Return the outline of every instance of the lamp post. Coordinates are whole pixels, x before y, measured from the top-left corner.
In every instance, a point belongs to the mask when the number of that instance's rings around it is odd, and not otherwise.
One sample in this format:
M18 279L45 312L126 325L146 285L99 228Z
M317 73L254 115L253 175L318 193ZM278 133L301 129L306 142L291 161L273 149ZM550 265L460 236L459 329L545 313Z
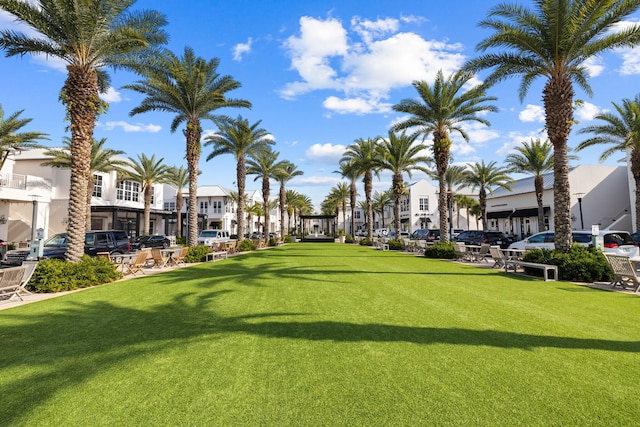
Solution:
M584 193L576 193L577 198L579 206L579 210L581 225L581 229L584 229L583 215L582 206L582 200Z
M37 220L38 206L38 199L39 195L30 195L32 198L32 214L31 229L32 227L31 234L31 242L34 242L36 239Z

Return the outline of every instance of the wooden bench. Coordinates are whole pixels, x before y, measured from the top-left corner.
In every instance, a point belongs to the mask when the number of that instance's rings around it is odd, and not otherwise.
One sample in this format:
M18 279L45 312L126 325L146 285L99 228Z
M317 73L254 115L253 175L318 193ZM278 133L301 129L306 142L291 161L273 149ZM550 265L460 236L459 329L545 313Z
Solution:
M215 252L210 252L206 254L206 261L216 261L216 259L227 259L228 255L228 251L213 251Z
M537 263L529 262L518 260L505 260L505 264L504 266L505 270L508 274L510 267L513 273L518 273L518 267L527 268L534 268L539 269L543 271L543 276L545 281L553 280L554 281L558 279L558 270L557 266L553 265ZM552 273L553 278L549 278L549 272L553 272Z

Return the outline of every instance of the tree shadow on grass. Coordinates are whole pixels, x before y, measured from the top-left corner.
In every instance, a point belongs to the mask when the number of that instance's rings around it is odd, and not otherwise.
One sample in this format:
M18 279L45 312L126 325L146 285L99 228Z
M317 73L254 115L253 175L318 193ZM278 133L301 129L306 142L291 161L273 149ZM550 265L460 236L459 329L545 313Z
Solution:
M233 291L226 291L176 294L169 303L149 306L142 309L118 306L102 301L81 304L73 294L41 304L42 310L36 312L16 310L4 313L0 325L0 340L3 344L2 359L0 370L0 396L4 396L0 409L0 419L7 425L16 423L53 397L59 390L78 385L109 369L118 370L121 363L175 348L182 348L191 342L222 340L228 335L243 334L278 339L310 341L397 343L401 342L421 345L444 344L530 350L541 347L638 353L640 349L640 342L527 334L504 331L396 325L379 323L367 324L321 320L301 321L302 316L317 320L318 316L305 313L258 313L225 317L216 313L214 299Z

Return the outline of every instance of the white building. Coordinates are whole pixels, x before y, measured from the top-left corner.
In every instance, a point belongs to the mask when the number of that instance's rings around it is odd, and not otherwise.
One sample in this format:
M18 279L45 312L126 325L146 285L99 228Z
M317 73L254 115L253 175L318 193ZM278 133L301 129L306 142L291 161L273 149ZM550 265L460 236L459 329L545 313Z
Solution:
M581 165L569 171L569 182L571 194L570 202L572 217L573 229L591 229L592 224L604 228L632 231L630 196L627 173L627 168L623 166ZM542 230L538 230L537 213L537 205L534 186L534 176L515 181L510 190L496 189L493 194L487 196L488 229L502 231L519 239ZM543 203L545 218L545 227L553 230L553 173L544 174L544 184Z

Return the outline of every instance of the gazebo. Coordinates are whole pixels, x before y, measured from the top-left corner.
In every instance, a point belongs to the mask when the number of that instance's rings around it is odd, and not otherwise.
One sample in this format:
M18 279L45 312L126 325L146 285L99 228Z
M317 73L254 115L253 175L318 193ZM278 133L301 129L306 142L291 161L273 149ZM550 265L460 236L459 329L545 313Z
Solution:
M301 240L303 242L335 242L337 226L336 221L336 215L299 215L299 223L303 236Z

